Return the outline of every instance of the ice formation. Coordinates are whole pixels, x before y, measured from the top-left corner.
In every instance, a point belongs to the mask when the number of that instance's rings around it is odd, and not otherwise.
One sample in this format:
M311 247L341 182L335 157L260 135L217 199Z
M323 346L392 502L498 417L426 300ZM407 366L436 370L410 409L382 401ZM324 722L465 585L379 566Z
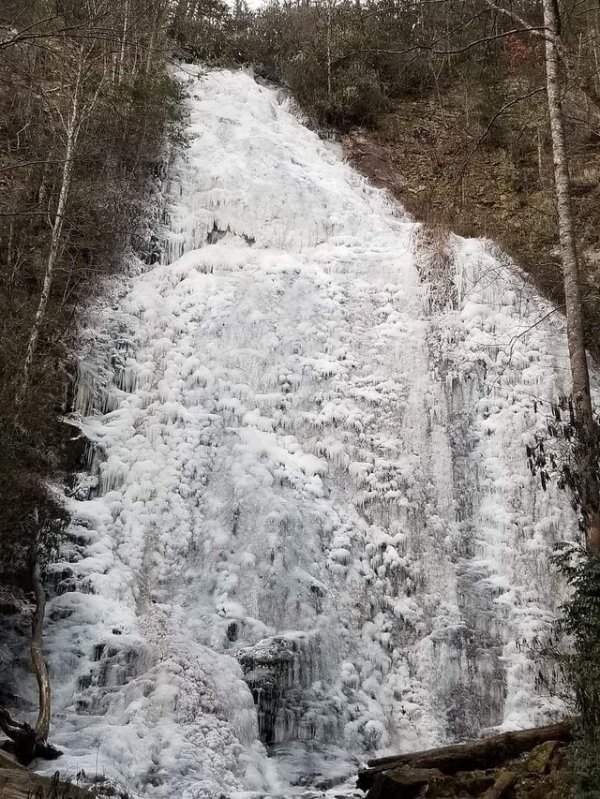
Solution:
M172 164L164 261L130 280L116 306L97 309L80 366L75 418L89 441L89 468L68 500L74 519L56 573L46 641L55 688L54 743L65 748L62 769L111 775L134 793L154 798L317 795L369 753L421 747L495 728L528 726L552 715L553 703L534 689L536 671L526 644L548 630L562 591L547 564L553 543L571 534L576 524L566 496L551 484L545 493L526 468L525 445L546 425L550 400L565 390L568 372L562 319L537 296L521 274L483 242L452 237L442 259L420 249L417 224L343 162L336 150L304 126L277 90L260 85L246 72L217 71L194 77L187 72L190 147Z

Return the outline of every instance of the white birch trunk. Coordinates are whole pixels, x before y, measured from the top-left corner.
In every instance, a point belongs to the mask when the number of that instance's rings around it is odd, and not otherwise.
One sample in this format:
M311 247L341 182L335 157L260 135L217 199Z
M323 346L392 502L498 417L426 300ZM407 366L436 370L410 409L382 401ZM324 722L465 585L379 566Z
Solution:
M537 134L538 167L539 181L540 187L543 191L544 187L543 157L543 148L542 133L538 127Z
M148 43L147 48L146 55L145 74L150 76L152 68L153 51L155 45L156 31L158 27L158 12L156 24L152 26Z
M333 0L327 0L327 83L328 101L331 105L332 95L332 55L331 51L332 47L332 8Z
M561 91L559 18L556 0L543 0L545 36L547 94L553 153L555 193L565 297L568 347L572 380L573 399L577 417L583 426L584 436L583 446L586 447L585 437L594 435L594 424L587 357L584 340L583 314L580 287L579 267L574 232L570 193L570 179L564 129ZM587 533L589 550L600 554L600 519L594 508L597 504L598 497L588 495L592 488L585 486L584 508L589 520ZM594 465L583 463L584 479L586 470Z
M124 12L123 27L119 60L118 79L119 84L122 82L124 74L126 42L128 32L129 0L125 0L124 7Z

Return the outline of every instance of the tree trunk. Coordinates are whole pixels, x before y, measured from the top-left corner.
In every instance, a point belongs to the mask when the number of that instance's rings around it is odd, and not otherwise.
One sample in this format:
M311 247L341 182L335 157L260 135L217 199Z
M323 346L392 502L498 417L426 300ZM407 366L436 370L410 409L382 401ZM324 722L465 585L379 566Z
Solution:
M579 266L574 233L570 193L570 175L565 140L561 91L561 79L559 53L561 49L560 34L560 24L557 0L543 0L544 24L546 28L545 45L545 60L548 108L550 121L553 154L555 193L565 297L568 345L572 380L572 389L576 418L581 428L584 486L583 509L587 524L587 542L589 551L593 554L600 554L600 519L596 484L593 476L587 477L596 464L589 462L593 442L596 436L596 426L593 415L587 357L584 338L583 312L580 288Z
M328 102L331 106L332 96L332 16L332 8L333 0L327 0L327 90Z
M15 721L6 709L0 707L0 728L11 740L5 747L15 755L20 763L27 765L37 757L52 759L59 757L62 753L54 747L48 744L51 710L51 694L49 677L47 667L43 657L42 642L46 600L39 563L39 530L37 533L31 556L32 562L32 583L36 602L32 620L31 653L32 666L38 686L38 717L35 728L26 723ZM39 525L37 513L33 523Z
M39 739L46 742L49 734L51 707L51 690L47 666L43 657L42 646L42 640L46 601L45 591L42 581L38 556L35 554L32 570L32 580L36 601L36 605L32 621L31 657L33 668L38 686L38 703L39 709L35 732Z
M579 268L573 226L570 192L570 179L565 141L561 92L558 22L555 0L544 0L544 21L547 31L545 42L546 52L546 80L553 153L556 203L566 306L568 343L573 386L573 395L578 418L588 426L592 420L592 410L587 359L584 342L582 305L579 284Z
M124 7L124 13L122 35L119 61L118 80L119 85L122 82L124 74L126 43L128 31L129 15L129 0L125 0Z
M153 56L153 52L155 44L155 40L158 36L159 18L159 12L157 11L154 23L151 25L150 34L146 50L146 54L145 73L147 76L151 74Z

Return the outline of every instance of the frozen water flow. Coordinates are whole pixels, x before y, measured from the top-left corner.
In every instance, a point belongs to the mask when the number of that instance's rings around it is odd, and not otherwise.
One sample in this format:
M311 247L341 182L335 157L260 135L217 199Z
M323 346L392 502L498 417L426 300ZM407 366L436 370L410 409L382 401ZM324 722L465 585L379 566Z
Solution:
M549 310L519 274L480 241L452 238L442 271L432 278L431 255L418 248L417 226L302 125L277 91L258 85L248 73L223 71L189 79L190 147L172 167L165 262L133 279L117 309L99 309L92 335L96 343L80 364L77 403L81 428L90 441L90 470L69 501L73 521L50 607L47 640L55 688L54 743L65 748L62 769L107 774L147 797L288 796L294 791L320 792L350 774L366 753L425 746L497 727L525 726L543 720L557 708L534 690L535 672L526 644L547 630L562 592L546 563L552 544L575 528L567 498L550 485L544 494L527 470L524 446L546 423L547 402L564 389L568 366L558 314L536 324Z

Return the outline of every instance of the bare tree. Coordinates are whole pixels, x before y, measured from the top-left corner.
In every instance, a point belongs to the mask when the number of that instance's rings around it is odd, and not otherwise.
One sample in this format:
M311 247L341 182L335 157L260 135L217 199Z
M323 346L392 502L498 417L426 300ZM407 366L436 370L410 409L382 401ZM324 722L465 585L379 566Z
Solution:
M569 166L565 138L563 117L559 49L560 41L557 0L544 0L544 21L546 29L545 44L547 101L550 123L553 154L556 205L563 272L567 321L567 332L572 378L572 390L577 413L586 426L591 424L593 419L588 366L584 340L584 331L578 257L573 227Z
M12 742L6 747L14 753L20 762L26 765L36 758L55 759L61 755L60 751L48 743L51 713L51 689L47 666L43 656L42 643L46 601L40 566L40 524L37 509L33 513L33 523L35 530L30 554L31 572L31 581L35 599L35 603L32 618L31 645L31 660L38 687L38 717L34 728L26 722L16 721L5 708L0 707L0 728Z
M46 597L43 584L43 552L67 521L67 511L48 489L48 477L61 468L74 468L73 453L63 449L64 435L60 419L68 401L70 347L82 309L101 276L115 269L130 246L145 257L151 245L141 219L162 165L167 137L173 142L179 130L179 90L165 70L164 37L172 3L166 0L69 0L4 0L0 14L0 279L0 400L3 418L0 428L0 467L4 500L0 505L0 580L6 589L27 587L31 593L31 639L22 643L30 647L31 669L37 683L38 719L16 720L13 707L0 707L0 736L24 764L36 757L57 757L58 751L48 743L52 706L51 679L42 653ZM120 81L110 83L113 68Z
M548 110L550 122L554 169L554 183L563 276L567 326L567 335L572 381L572 391L576 417L583 438L580 456L583 460L583 510L586 517L588 547L593 554L600 554L600 519L596 483L586 474L593 464L587 463L590 442L595 438L596 429L591 398L589 371L585 344L579 263L573 223L569 166L564 129L564 115L562 105L561 72L560 53L562 49L560 34L560 20L557 0L543 0L545 32L545 60Z

